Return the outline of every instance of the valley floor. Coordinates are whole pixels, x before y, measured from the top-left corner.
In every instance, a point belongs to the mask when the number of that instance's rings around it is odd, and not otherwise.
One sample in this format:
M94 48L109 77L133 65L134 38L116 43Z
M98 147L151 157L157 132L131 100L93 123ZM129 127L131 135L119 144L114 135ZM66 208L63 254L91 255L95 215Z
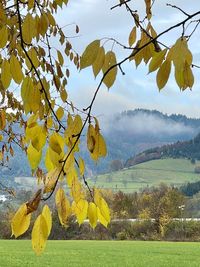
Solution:
M200 243L176 242L177 243L169 242L125 241L48 241L45 252L40 256L35 256L35 255L31 248L31 240L0 240L0 267L58 267L88 267L92 266L119 267L123 266L132 267L156 267L200 267Z

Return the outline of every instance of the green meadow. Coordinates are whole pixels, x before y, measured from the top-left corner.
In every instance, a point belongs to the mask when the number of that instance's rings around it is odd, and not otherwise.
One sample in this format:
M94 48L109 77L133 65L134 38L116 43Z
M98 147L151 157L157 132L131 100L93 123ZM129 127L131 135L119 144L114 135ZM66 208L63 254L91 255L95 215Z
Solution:
M94 267L99 266L126 267L124 266L137 267L200 267L200 243L166 242L120 241L48 241L46 249L41 256L36 256L31 248L31 241L27 240L0 240L0 266L3 267L51 267L63 267L67 266L72 267Z
M200 163L196 161L196 165L191 164L190 160L184 159L175 159L169 158L167 159L154 160L139 164L132 167L115 172L108 173L103 175L100 175L95 178L96 181L95 186L105 188L117 190L121 190L125 192L131 192L136 191L147 186L156 186L163 182L168 185L172 185L179 186L184 183L188 182L192 182L200 180L200 174L195 173L194 170L195 166L199 165ZM88 180L91 186L95 184L92 180Z

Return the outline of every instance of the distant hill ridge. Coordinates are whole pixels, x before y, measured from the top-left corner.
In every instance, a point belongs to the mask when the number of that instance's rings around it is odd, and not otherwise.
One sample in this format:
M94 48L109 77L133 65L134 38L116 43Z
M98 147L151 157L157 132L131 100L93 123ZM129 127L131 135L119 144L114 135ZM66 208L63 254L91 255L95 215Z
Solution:
M126 167L134 166L134 165L151 160L159 159L168 157L171 158L184 158L196 160L200 160L200 132L196 137L188 141L182 142L179 141L172 144L165 145L160 147L156 147L142 152L133 157L128 159L125 164Z
M115 114L111 117L104 118L101 124L101 131L106 140L108 153L107 157L96 164L91 160L85 144L82 143L81 149L82 153L81 155L85 160L87 169L89 174L105 173L110 170L110 163L114 160L119 159L124 163L128 159L132 158L139 153L140 153L149 149L155 148L152 153L162 153L157 148L166 145L170 155L172 154L169 144L175 143L178 141L182 142L193 139L200 131L200 119L188 118L186 116L178 114L167 115L156 110L138 109L133 110L128 110L118 114ZM31 176L31 170L24 152L23 154L18 147L13 145L14 152L14 157L11 157L9 163L9 168L1 167L0 170L0 178L7 180L12 177ZM152 154L148 152L148 157L152 157ZM15 131L18 132L17 125ZM165 150L165 156L167 153ZM196 157L198 156L198 151Z

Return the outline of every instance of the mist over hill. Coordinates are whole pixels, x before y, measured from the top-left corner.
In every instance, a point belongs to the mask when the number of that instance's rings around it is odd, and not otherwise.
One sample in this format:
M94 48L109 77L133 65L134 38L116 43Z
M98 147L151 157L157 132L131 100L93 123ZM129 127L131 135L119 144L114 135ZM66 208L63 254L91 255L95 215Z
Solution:
M87 158L88 166L95 172L103 172L109 170L109 165L112 160L119 159L125 162L128 158L132 157L141 152L148 149L161 146L167 144L171 144L178 141L186 141L195 137L200 131L200 119L192 118L187 118L186 116L178 114L167 115L155 110L136 109L134 110L125 111L119 114L115 114L112 118L108 117L103 119L101 125L102 132L106 139L108 150L108 155L106 159L101 160L99 164L95 165L89 158L88 154L84 152L84 156Z
M200 119L192 119L182 115L167 115L155 110L136 109L134 110L125 111L119 114L115 114L111 117L108 117L101 119L101 130L107 142L108 154L106 158L101 160L96 164L89 158L89 154L84 144L82 146L83 150L81 154L86 161L87 169L89 175L109 171L109 167L112 160L118 159L125 163L128 158L132 157L141 152L150 148L159 147L163 145L170 144L179 141L186 141L195 137L200 131ZM1 167L0 172L0 178L8 180L8 178L19 176L31 176L31 170L28 164L25 153L21 152L19 148L13 146L15 153L14 157L9 159L9 169L5 167ZM86 138L84 134L83 139Z

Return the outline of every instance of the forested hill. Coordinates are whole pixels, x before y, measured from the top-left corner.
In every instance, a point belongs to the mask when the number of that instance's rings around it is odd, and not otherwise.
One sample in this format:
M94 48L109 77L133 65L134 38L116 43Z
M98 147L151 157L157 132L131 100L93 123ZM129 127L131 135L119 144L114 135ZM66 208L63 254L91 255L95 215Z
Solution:
M168 157L173 158L187 158L193 160L200 160L200 135L199 133L196 137L188 141L182 142L179 141L173 144L165 145L160 147L156 147L151 149L149 149L135 156L130 158L126 161L125 166L128 167L135 165L139 163L145 162L150 160L164 158Z
M96 171L100 172L109 170L109 165L112 160L118 159L124 162L129 158L134 156L141 152L151 148L173 143L179 141L188 141L195 137L200 131L200 119L187 118L186 116L173 114L171 115L164 114L156 110L137 109L135 110L130 110L117 114L101 123L102 131L106 139L108 148L108 157L97 165L95 165L88 159L89 167ZM87 157L87 152L85 156Z

